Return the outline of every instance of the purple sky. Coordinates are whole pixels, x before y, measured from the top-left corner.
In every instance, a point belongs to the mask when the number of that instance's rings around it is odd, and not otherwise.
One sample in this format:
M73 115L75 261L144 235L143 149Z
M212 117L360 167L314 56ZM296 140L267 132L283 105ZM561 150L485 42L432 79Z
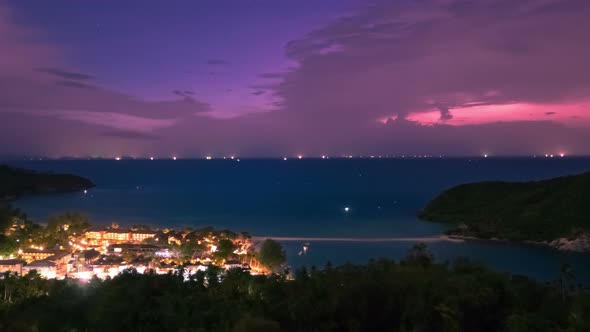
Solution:
M92 2L69 0L35 1L0 0L0 154L63 156L117 156L156 157L250 156L422 154L471 155L590 154L590 0L397 0L383 1L341 0L304 1L298 0L106 1Z

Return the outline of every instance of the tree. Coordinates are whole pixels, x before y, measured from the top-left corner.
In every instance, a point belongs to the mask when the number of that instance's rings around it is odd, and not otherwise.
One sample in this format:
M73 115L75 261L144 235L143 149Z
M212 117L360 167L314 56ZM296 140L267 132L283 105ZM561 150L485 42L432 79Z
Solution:
M231 256L233 255L233 251L235 250L235 246L233 242L231 240L227 239L221 239L218 243L216 252L213 255L216 260L222 260L227 259Z
M13 238L0 234L0 257L9 257L10 255L14 255L17 253L18 249L18 242Z
M558 283L562 298L562 300L564 303L569 292L569 289L575 280L575 276L573 270L569 264L565 263L561 265Z
M408 251L404 260L405 263L419 265L424 266L428 266L432 264L433 260L433 256L425 243L417 243Z
M268 332L276 332L280 331L280 326L277 322L258 317L252 317L248 315L241 318L236 324L232 330L234 332L249 332L253 331Z
M48 247L62 246L63 247L69 247L69 242L72 237L81 235L90 227L88 219L85 215L78 213L66 213L61 215L50 217L47 224L45 237L47 242Z
M273 271L275 271L280 265L286 261L286 254L280 243L277 242L271 239L266 239L262 244L258 255L258 259L262 265Z

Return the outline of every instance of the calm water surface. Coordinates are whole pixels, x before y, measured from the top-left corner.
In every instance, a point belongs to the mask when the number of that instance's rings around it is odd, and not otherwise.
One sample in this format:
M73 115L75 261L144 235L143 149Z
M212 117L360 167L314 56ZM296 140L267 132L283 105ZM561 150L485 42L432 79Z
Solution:
M442 190L461 183L483 180L531 180L590 171L590 159L584 158L455 158L443 159L350 159L256 160L252 159L230 160L213 160L33 161L9 161L11 165L44 171L73 173L90 178L98 186L87 192L23 198L14 204L41 222L51 215L67 211L80 211L89 215L94 224L116 222L123 225L142 223L164 227L211 226L249 232L261 236L304 237L353 237L357 238L392 237L419 237L440 234L446 226L417 220L416 214L429 200ZM501 271L528 275L543 280L555 279L561 263L572 263L580 281L590 284L590 255L557 252L549 249L531 246L477 242L454 243L438 242L428 244L438 260L443 261L464 256L483 262ZM338 242L312 241L307 257L297 255L303 244L298 241L284 242L292 266L335 264L347 262L365 262L370 258L384 257L400 259L412 244L407 242Z

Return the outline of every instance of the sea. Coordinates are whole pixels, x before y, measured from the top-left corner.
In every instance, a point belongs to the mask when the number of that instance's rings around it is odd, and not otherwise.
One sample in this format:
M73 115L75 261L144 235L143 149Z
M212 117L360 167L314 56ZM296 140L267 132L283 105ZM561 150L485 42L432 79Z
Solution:
M371 259L384 258L400 260L415 243L424 240L438 262L450 262L462 256L481 263L503 273L525 275L543 282L555 280L563 263L571 265L579 283L590 285L590 254L560 252L546 247L502 242L478 241L453 242L432 240L450 226L421 220L416 215L439 192L458 184L486 180L529 181L590 171L590 158L575 157L537 158L399 158L262 159L112 160L27 160L2 162L10 165L45 172L70 173L90 178L97 186L85 192L23 197L13 203L41 224L50 216L69 211L81 212L89 216L92 224L119 225L147 224L161 228L203 227L208 226L241 232L246 231L259 238L278 237L286 250L289 265L295 268L302 266L322 267L326 264L364 263ZM304 244L308 250L302 254Z

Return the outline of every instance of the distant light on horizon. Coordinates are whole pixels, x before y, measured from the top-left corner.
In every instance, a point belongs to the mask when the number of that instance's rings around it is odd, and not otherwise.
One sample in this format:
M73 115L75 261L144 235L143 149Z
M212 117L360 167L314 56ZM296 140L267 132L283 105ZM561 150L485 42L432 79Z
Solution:
M120 161L121 159L121 157L116 157L115 159L116 161Z
M150 160L154 160L154 157L150 157Z
M282 159L285 161L288 159L285 157Z
M349 207L345 207L344 210L345 212L349 212L350 208Z
M298 155L298 159L302 159L304 157L302 155Z
M175 156L174 155L173 160L177 160L177 157Z
M210 160L213 158L210 156L206 156L206 160Z
M324 155L323 154L321 158L323 159L326 159L326 156Z
M484 154L484 158L487 158L488 156L488 154Z
M564 153L560 153L560 157L564 158L563 157L566 155Z

